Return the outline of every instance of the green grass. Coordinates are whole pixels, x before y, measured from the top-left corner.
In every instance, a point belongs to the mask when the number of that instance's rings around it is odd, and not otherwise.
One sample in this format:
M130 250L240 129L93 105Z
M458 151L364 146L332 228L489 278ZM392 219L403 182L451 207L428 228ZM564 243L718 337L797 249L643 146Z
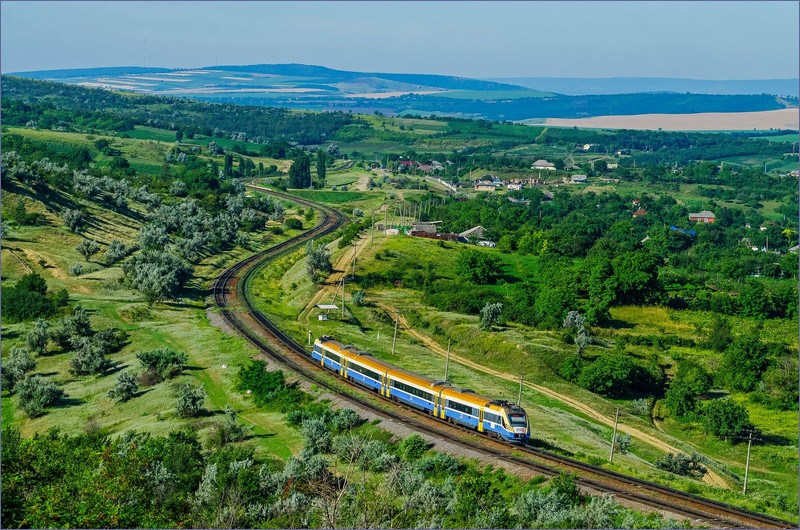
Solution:
M346 192L336 191L296 190L291 190L290 193L299 197L322 203L331 204L345 204L360 201L368 198L370 194L363 192L358 192L348 191Z
M176 132L171 130L142 126L135 126L134 130L123 133L126 136L134 139L160 141L163 142L176 142Z
M284 458L297 452L302 445L299 432L287 427L282 414L258 408L245 396L233 390L238 367L248 362L256 352L245 340L228 334L213 325L210 320L220 318L209 306L210 302L206 297L156 304L144 321L130 321L130 309L146 306L137 292L118 286L114 280L123 276L119 267L105 268L100 265L101 253L87 268L93 271L78 278L66 274L71 263L80 262L86 264L73 248L80 238L63 227L59 219L38 201L29 201L29 210L45 214L46 225L16 228L4 241L2 272L4 281L12 281L27 272L21 263L44 277L51 289L67 288L70 300L88 308L94 329L117 327L129 332L128 344L119 352L108 356L116 365L114 374L102 376L73 376L68 371L70 354L55 350L37 359L36 372L53 379L66 391L69 399L40 418L30 419L15 406L17 398L6 394L2 397L3 425L17 425L25 437L55 427L67 433L78 433L92 423L114 434L133 429L158 434L185 427L198 431L203 439L221 418L221 412L227 404L240 411L242 422L253 424L257 436L246 443L254 445L260 455ZM178 378L141 389L140 395L125 403L115 403L106 395L120 371L140 372L141 368L135 356L138 351L165 346L184 351L189 355L189 368ZM94 221L84 235L106 245L113 237L132 245L140 222L83 202ZM207 394L206 406L210 415L187 421L175 416L176 385L183 382L201 384ZM247 255L248 251L239 249L208 257L196 269L196 276L189 286L203 291L223 268ZM4 325L3 353L21 341L32 323ZM3 201L11 200L15 194L5 191Z

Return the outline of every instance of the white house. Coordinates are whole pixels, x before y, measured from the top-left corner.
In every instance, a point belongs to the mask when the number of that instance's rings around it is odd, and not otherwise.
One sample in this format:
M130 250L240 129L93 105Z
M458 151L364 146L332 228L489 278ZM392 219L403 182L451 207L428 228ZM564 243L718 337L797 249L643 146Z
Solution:
M554 164L542 159L541 159L534 162L531 168L534 169L552 170L555 171L556 169Z

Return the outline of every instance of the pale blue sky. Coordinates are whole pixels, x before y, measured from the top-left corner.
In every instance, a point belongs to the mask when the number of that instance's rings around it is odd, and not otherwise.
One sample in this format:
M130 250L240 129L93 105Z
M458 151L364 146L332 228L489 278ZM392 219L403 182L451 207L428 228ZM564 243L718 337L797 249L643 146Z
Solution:
M470 77L535 76L580 77L650 76L720 79L797 78L799 58L798 2L337 2L53 2L5 1L1 3L0 63L3 72L50 69L129 65L196 67L218 64L303 63L348 70L446 74Z

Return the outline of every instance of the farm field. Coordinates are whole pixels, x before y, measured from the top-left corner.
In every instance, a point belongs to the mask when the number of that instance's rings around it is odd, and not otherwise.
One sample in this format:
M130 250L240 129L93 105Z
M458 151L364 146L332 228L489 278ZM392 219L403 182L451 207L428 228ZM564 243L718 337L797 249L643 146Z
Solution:
M735 131L785 129L800 129L800 117L796 108L788 108L779 110L735 113L662 114L645 114L625 116L601 116L577 119L559 118L547 118L546 125L551 126L608 129L657 130L674 131Z

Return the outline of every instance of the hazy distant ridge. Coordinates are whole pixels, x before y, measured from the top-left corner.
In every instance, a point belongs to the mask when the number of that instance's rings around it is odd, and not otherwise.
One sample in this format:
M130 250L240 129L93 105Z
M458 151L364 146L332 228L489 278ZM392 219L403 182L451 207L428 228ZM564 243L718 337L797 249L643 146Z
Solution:
M510 77L508 78L489 78L490 81L509 83L539 90L567 95L602 95L653 92L675 92L679 93L736 95L763 94L798 97L800 80L796 79L727 80L704 80L679 78L645 77L577 78L543 77Z

